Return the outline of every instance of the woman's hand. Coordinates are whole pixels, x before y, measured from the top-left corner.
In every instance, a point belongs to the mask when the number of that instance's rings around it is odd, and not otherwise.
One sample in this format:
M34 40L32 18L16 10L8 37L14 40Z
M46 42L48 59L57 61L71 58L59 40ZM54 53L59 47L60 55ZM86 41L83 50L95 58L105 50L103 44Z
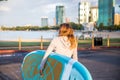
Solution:
M44 75L43 76L43 72L44 71L40 70L40 74L42 78Z

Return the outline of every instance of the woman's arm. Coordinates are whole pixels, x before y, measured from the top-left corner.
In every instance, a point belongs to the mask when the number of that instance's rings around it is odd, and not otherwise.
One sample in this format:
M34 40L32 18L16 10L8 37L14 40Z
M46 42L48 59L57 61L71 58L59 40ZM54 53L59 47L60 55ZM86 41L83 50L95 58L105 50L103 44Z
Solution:
M40 65L40 69L41 71L44 67L45 61L46 63L47 58L52 51L54 50L55 46L55 39L53 39L48 48L46 51L46 53L45 53Z
M78 61L77 49L76 47L73 52L73 59L74 59Z

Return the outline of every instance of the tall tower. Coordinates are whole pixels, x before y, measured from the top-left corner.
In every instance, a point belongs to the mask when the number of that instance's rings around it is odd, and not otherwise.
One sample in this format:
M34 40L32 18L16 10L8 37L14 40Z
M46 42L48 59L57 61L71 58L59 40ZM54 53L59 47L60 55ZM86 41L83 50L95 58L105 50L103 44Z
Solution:
M41 26L43 27L48 26L48 18L46 17L42 17L41 20Z
M88 2L79 2L78 7L78 22L79 24L82 23L80 24L84 23L88 23L89 21L90 12L89 14L90 10L90 3Z
M98 20L98 7L96 6L92 7L90 9L90 22L97 22Z
M64 21L64 16L65 18L64 14L65 16L64 7L64 6L56 6L56 25L59 25L63 23Z
M98 3L98 7L99 11L98 15L99 13L98 21L97 25L100 26L98 25L103 24L105 26L113 25L114 23L114 0L99 0Z
M114 25L120 25L120 14L116 13L114 16Z

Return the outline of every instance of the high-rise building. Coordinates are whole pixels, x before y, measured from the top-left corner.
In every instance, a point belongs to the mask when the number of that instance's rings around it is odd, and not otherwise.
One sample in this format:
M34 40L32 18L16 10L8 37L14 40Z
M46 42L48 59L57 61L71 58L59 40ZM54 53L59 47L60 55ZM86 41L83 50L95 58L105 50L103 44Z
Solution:
M101 24L105 26L113 25L114 23L114 2L115 4L114 0L98 0L98 11L99 9L98 13L99 11L98 15L99 14L97 25L99 26Z
M64 23L65 14L64 7L65 6L60 5L62 6L56 6L56 25L60 25L60 24Z
M41 20L41 25L42 27L47 26L48 26L48 18L46 17L42 17Z
M114 17L114 25L120 25L120 14L115 14Z
M90 10L90 22L92 22L96 23L98 19L98 7L91 7Z
M88 2L79 2L78 7L78 22L79 24L91 22L89 20L90 12L89 14L90 10L90 3Z

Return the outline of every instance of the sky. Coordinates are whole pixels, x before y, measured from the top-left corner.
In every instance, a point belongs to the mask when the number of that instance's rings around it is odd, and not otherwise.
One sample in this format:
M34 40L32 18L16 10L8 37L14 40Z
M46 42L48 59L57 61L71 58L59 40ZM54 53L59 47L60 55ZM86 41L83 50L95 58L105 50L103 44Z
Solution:
M77 22L78 12L78 3L81 1L87 1L91 3L91 6L97 6L98 4L98 0L8 0L6 1L0 1L0 26L10 26L8 27L15 26L19 26L30 25L28 24L35 26L41 26L41 18L44 17L48 17L48 22L49 20L48 24L50 25L54 25L55 11L56 6L59 5L64 5L65 9L65 17L71 18L70 19L70 21L73 22ZM120 8L117 6L120 5L120 0L116 0L116 4L115 5L116 9L115 11L116 13L120 13Z

